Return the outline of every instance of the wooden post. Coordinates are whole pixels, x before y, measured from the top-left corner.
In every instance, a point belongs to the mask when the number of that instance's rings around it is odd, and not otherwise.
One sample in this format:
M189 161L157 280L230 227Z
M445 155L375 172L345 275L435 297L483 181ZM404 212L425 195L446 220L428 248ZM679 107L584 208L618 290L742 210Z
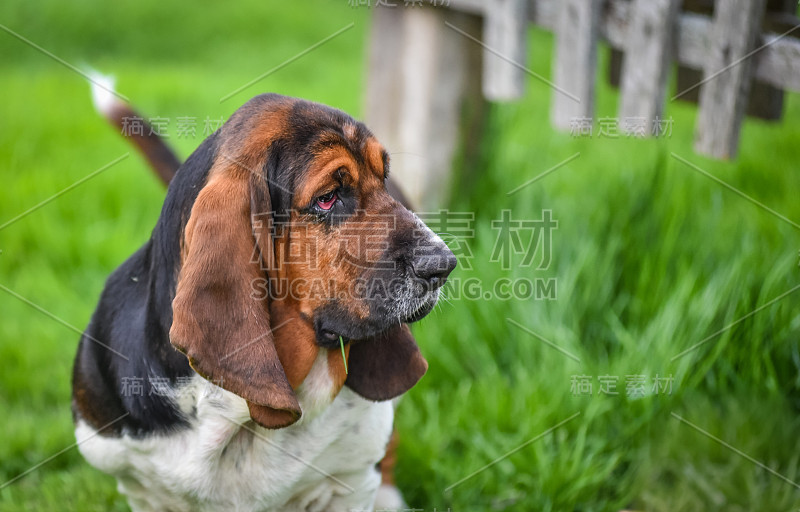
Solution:
M481 39L481 19L477 16L438 7L398 7L378 7L373 10L369 50L365 121L390 153L392 178L418 209L440 208L446 200L450 184L449 178L457 149L465 144L465 134L475 132L474 127L465 125L462 113L480 111L484 101L480 92L481 46L449 27L444 22ZM469 122L480 122L480 116L473 116Z
M417 2L374 9L369 51L366 121L390 151L395 180L420 208L440 207L451 187L447 178L457 156L459 170L474 166L485 105L482 94L491 99L506 100L519 97L523 93L527 21L554 32L556 45L553 71L551 120L556 129L573 129L575 118L593 118L598 38L606 41L613 50L626 51L625 60L616 73L621 76L620 117L652 119L662 115L664 88L672 61L691 70L703 69L705 75L686 85L679 71L679 88L672 100L687 98L699 92L700 103L695 140L696 151L720 158L731 158L736 152L741 124L751 95L749 110L776 119L781 111L780 90L800 91L800 30L792 34L797 22L794 0L706 0L492 0L425 0L428 7L419 7ZM694 12L677 13L678 5L706 13L716 4L714 18ZM765 18L766 32L759 38L765 2L772 12ZM753 89L760 82L762 91Z
M662 116L667 82L672 58L671 51L676 18L680 5L680 0L634 0L631 11L622 71L622 81L619 114L622 131L630 133L638 130L625 121L632 118L642 119L645 128L643 133L635 133L643 136L651 134L650 128L654 119Z
M486 48L483 53L483 92L487 99L505 101L519 98L524 94L525 73L519 66L527 66L527 29L528 25L527 0L496 0L485 5L483 33Z
M773 72L759 73L759 63L762 57L774 52L772 47L768 47L753 56L755 69L753 73L754 80L751 86L748 103L745 115L767 120L777 120L782 117L784 92L782 88L774 86L764 81L764 77L774 78L777 74ZM766 43L770 33L780 34L789 31L800 23L800 18L794 15L797 8L797 0L767 0L766 9L761 29L765 32L762 43ZM677 91L685 91L702 80L703 76L702 68L704 63L700 62L697 66L691 67L679 64L677 75ZM714 4L712 0L685 0L682 5L682 10L709 16L713 14ZM699 99L699 88L695 88L680 96L679 100L697 103ZM703 30L698 33L706 34L707 30ZM690 38L693 34L682 34ZM792 40L788 37L787 42Z
M569 129L575 118L591 118L594 113L595 75L597 56L598 23L601 9L601 0L560 0L558 7L556 38L556 54L554 62L554 84L558 88L553 90L553 103L551 113L551 119L554 126L559 129L565 130Z
M717 2L710 37L710 46L704 71L704 82L701 87L699 111L695 137L695 151L717 158L731 158L736 155L741 124L745 109L752 79L753 59L746 56L754 50L759 36L764 7L764 0L728 0Z
M365 99L365 122L390 153L399 151L399 139L396 128L402 105L400 100L402 75L400 58L402 46L404 42L403 35L405 16L401 9L376 8L372 15L369 35L367 65L367 79Z

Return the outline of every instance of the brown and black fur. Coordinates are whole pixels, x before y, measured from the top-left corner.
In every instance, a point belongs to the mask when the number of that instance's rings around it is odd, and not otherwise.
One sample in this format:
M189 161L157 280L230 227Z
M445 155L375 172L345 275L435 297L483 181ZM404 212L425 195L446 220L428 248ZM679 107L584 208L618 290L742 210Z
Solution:
M411 387L428 368L405 324L393 326L383 318L379 299L345 303L313 298L282 297L256 303L242 288L231 296L229 284L264 279L269 289L297 279L309 279L337 258L333 249L318 244L334 231L341 234L354 219L362 226L374 215L391 215L396 225L388 231L379 226L351 236L386 236L386 248L380 259L391 264L391 269L369 269L368 254L356 254L353 265L341 265L331 274L334 281L345 283L363 276L411 272L410 249L416 242L412 215L388 193L401 197L388 178L388 155L365 126L340 111L306 101L275 95L260 95L241 107L221 129L209 136L174 174L170 170L178 160L159 138L148 138L142 151L169 187L160 217L149 240L109 277L97 308L81 340L73 374L73 412L105 435L142 437L187 428L189 420L169 400L151 388L150 377L166 380L173 386L196 372L247 399L254 422L275 429L295 422L301 413L292 392L302 381L319 350L330 350L330 366L342 365L341 357L324 335L328 331L346 333L349 373L338 371L340 382L367 398L386 401ZM313 196L328 185L327 180L339 187L341 206L326 222L310 222ZM313 248L318 260L315 268L289 264L288 236L297 235L293 242ZM359 179L325 172L318 167L345 160ZM277 325L284 325L254 352L244 342ZM121 391L125 377L144 377L142 393L126 394ZM450 252L437 255L444 278L456 263ZM208 268L224 269L209 278ZM304 229L299 235L292 229L302 224Z

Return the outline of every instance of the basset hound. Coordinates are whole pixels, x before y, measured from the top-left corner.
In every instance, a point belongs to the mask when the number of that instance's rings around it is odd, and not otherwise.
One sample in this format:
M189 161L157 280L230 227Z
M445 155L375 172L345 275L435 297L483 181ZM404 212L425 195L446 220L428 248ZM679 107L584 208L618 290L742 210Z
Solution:
M309 101L265 93L245 103L180 166L169 186L161 214L149 240L110 276L78 348L73 374L73 410L80 452L92 465L114 476L134 511L373 510L381 481L380 467L393 429L393 399L410 389L428 369L407 325L426 316L437 302L441 287L457 262L443 241L387 192L388 153L364 125L341 111Z

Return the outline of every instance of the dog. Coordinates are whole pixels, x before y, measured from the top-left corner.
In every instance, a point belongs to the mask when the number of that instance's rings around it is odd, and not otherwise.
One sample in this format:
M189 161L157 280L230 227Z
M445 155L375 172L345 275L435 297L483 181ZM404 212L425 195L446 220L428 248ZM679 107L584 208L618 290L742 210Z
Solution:
M110 275L78 348L74 366L72 404L79 450L91 465L114 476L133 510L344 511L402 506L397 490L381 484L380 463L392 434L394 399L410 389L425 373L428 367L407 325L429 314L457 260L442 240L386 190L390 157L364 125L339 110L305 100L264 93L245 103L174 172L177 161L152 134L135 140L169 185L161 214L149 240ZM96 104L108 118L116 121L127 108L95 85Z

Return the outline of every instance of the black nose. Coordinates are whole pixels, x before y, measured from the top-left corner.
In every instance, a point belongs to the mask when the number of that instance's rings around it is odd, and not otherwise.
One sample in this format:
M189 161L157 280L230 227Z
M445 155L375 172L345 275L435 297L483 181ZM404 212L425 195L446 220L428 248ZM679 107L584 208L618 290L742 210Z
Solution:
M423 254L418 254L413 258L411 266L416 277L426 282L430 289L435 289L441 287L445 283L448 276L454 269L457 263L455 255L446 246L421 248L418 252Z

